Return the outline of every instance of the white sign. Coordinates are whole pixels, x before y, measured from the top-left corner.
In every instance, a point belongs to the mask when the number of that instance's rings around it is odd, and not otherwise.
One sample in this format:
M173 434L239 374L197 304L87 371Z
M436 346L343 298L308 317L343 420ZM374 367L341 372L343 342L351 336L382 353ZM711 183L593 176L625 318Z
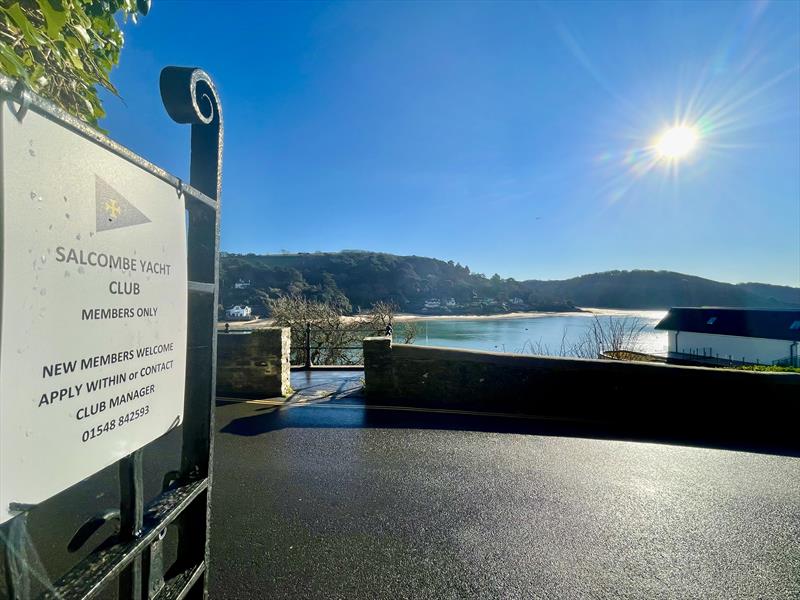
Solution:
M20 123L5 102L0 110L0 197L2 237L0 344L0 524L15 515L9 504L37 504L138 449L180 424L183 417L187 308L187 265L184 204L173 186L85 138L29 110Z

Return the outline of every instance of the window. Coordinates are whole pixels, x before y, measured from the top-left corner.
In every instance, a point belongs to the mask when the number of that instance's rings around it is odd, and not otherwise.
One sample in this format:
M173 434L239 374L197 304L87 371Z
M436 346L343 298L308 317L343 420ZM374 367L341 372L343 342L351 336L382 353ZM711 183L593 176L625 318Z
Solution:
M800 320L796 320L790 325L789 329L792 330L800 330Z
M717 317L712 317L707 320L707 325L713 325L717 319Z

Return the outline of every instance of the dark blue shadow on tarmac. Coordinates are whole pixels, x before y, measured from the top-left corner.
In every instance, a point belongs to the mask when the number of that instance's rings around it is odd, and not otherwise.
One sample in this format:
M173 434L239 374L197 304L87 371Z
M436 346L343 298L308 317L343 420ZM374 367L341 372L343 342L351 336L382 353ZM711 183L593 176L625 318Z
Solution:
M543 419L534 417L463 414L456 412L435 412L420 408L374 407L365 405L359 392L348 391L342 394L334 394L316 404L301 404L291 403L281 406L266 406L255 404L240 405L231 421L221 428L220 433L249 437L295 428L362 428L450 430L556 436L628 441L663 443L800 457L800 449L772 444L767 440L739 441L748 437L739 435L737 440L709 432L686 432L676 433L605 423L592 423Z

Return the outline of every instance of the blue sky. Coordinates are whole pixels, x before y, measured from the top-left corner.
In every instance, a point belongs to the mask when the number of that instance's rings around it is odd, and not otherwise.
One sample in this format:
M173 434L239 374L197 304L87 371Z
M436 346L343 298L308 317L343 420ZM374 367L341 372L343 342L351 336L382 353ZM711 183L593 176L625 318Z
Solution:
M355 248L456 260L478 271L507 277L552 279L611 269L669 269L731 282L752 281L800 285L800 2L535 3L379 2L335 3L154 2L149 16L125 27L126 46L112 78L125 102L108 96L105 125L112 137L180 177L188 176L188 129L169 121L157 92L158 70L168 64L200 66L210 73L220 89L225 120L222 249L233 252L330 251ZM660 132L678 121L697 127L699 145L688 158L674 163L658 160L651 146Z

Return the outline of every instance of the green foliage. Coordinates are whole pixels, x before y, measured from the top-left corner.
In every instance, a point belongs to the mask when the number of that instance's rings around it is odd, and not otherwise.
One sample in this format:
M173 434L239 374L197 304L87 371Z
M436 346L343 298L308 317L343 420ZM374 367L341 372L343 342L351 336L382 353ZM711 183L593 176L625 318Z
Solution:
M147 14L150 0L0 0L0 71L9 76L23 81L33 91L49 99L69 113L97 127L99 121L105 114L98 93L98 84L118 96L117 91L109 79L109 73L118 62L124 39L115 15L119 14L123 20L129 17L135 21L139 13Z
M800 373L800 367L773 365L743 365L734 368L741 370L763 372L795 373Z
M336 302L347 307L344 313L356 313L380 301L388 302L407 312L418 312L427 298L454 298L465 312L501 312L499 303L488 305L487 300L527 296L526 286L512 280L493 281L470 272L467 267L433 259L414 256L398 256L360 251L344 251L339 253L287 254L266 256L225 254L221 258L221 300L226 306L243 302L255 307L260 304L258 289L274 298L281 295L298 295L320 302ZM549 295L536 307L545 310L573 310L570 302ZM236 290L233 285L240 279L253 282L248 290Z
M259 289L273 298L283 294L296 295L322 302L333 302L344 307L344 313L357 312L379 301L393 302L399 311L419 313L428 298L454 299L460 307L449 312L484 314L521 310L568 311L577 306L641 309L699 305L782 307L800 305L800 289L762 284L731 284L665 271L612 271L557 281L503 279L500 275L486 278L457 263L416 256L400 256L362 251L344 251L337 253L308 253L273 255L222 255L220 267L221 301L225 306L244 303L255 308L263 305L259 298ZM234 284L240 279L253 283L248 289L235 289ZM446 307L435 312L447 312Z

